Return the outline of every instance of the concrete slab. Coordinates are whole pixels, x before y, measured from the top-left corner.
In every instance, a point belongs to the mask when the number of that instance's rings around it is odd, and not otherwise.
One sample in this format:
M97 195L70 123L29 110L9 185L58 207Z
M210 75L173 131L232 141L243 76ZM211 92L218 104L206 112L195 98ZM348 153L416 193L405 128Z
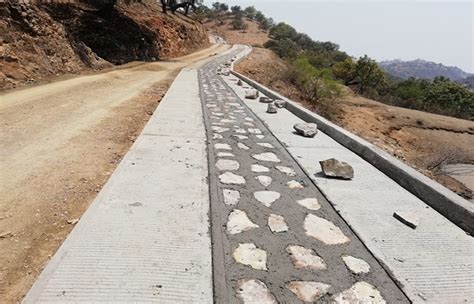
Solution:
M211 252L211 243L209 233L209 196L207 180L208 168L204 128L201 109L197 74L196 70L184 70L178 76L148 124L131 149L70 235L49 263L25 298L23 303L87 303L108 302L213 303Z
M465 303L474 301L474 244L472 237L365 160L320 131L315 138L307 139L293 134L293 125L302 120L289 111L281 109L277 115L265 115L265 105L245 100L245 104L260 118L278 140L287 146L288 151L374 255L378 258L400 283L411 301L418 303ZM355 178L351 181L329 179L320 174L319 161L333 157L351 164L355 171ZM416 230L405 225L393 217L393 213L400 209L415 213L420 219L420 223ZM242 98L241 88L228 81L228 85Z

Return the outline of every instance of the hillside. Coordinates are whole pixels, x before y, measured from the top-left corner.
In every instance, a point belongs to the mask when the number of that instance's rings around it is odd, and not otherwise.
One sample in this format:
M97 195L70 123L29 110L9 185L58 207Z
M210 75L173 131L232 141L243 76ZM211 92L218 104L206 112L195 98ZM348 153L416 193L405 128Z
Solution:
M211 33L221 37L229 44L243 44L250 45L256 47L263 47L264 43L270 40L267 31L261 30L256 22L253 22L247 19L244 19L244 22L247 28L244 30L234 30L231 24L231 18L218 21L207 21L204 25L208 30Z
M133 61L153 61L181 56L208 45L207 33L200 24L179 14L163 14L160 7L155 4L132 3L128 5L118 4L112 9L101 2L58 4L27 5L8 2L0 4L0 30L2 34L0 45L0 89L8 89L40 82L53 77L65 74L76 74L84 71L101 69L117 64L123 64Z
M432 79L439 75L453 80L460 80L470 76L470 74L457 67L449 66L420 59L409 61L396 60L383 61L378 64L383 70L392 75L399 78L406 79L412 77L424 79Z

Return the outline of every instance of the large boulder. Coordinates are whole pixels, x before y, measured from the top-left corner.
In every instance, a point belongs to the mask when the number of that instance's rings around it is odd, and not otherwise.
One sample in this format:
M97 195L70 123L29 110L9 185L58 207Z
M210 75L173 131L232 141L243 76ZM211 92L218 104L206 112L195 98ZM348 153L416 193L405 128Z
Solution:
M313 123L299 123L294 125L294 128L297 133L305 137L314 137L317 133L317 125Z
M342 162L336 159L332 158L327 160L321 161L319 162L321 166L323 172L325 176L330 177L350 180L354 178L354 171L352 167L348 164L344 162Z

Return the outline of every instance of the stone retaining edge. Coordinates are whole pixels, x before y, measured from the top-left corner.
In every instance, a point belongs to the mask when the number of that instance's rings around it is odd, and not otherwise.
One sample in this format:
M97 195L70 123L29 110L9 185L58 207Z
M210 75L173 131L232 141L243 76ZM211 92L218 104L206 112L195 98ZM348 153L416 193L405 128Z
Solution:
M247 52L232 65L231 73L242 80L271 98L283 100L286 102L286 109L301 119L307 122L316 123L319 129L342 145L358 155L382 172L444 216L459 227L471 235L474 235L474 205L440 184L432 180L396 158L367 141L336 125L328 120L255 81L239 73L234 71L234 65L247 56L251 52Z

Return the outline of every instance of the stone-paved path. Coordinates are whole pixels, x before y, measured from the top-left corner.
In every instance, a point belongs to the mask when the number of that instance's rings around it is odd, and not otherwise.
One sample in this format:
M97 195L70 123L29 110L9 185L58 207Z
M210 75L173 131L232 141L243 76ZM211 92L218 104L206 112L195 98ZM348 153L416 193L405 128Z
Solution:
M225 83L218 74L218 70L236 54L238 50L204 65L199 71L200 86L209 145L209 155L215 303L295 303L299 301L312 302L317 301L343 303L408 303L407 299L389 276L290 156L286 150Z

